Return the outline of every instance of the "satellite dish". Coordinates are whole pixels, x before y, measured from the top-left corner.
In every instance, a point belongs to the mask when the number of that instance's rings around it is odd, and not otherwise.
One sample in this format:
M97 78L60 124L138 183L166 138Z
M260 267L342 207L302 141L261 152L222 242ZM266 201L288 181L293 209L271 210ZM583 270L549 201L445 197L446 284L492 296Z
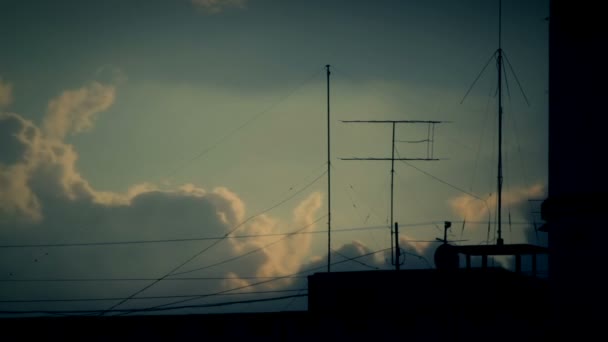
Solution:
M450 244L444 243L437 248L434 255L434 259L435 265L438 270L454 270L459 268L459 258L456 247Z

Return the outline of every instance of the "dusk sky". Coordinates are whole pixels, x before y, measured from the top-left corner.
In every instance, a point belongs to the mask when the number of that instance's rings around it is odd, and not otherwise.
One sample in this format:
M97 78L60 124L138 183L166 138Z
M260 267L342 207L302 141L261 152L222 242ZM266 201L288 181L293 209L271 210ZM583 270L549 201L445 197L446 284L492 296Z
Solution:
M435 127L433 155L439 161L415 161L395 163L394 208L406 256L402 268L432 268L435 237L442 237L443 221L454 222L449 238L460 244L494 243L495 234L498 131L496 62L492 60L462 103L467 91L498 47L498 1L416 1L362 0L342 1L200 0L0 1L0 311L143 309L191 298L181 306L305 294L306 279L289 277L326 270L327 246L327 95L325 65L331 64L332 244L332 262L345 261L344 256L361 258L335 265L335 270L391 269L389 249L390 161L342 161L346 157L391 157L391 125L347 124L340 120L449 120ZM504 0L502 45L507 57L503 87L503 160L504 164L503 235L505 242L543 244L546 236L534 234L539 202L529 200L546 199L548 138L548 29L549 1ZM427 144L403 142L427 139L427 125L402 123L396 129L396 155L405 158L426 158ZM265 303L182 310L187 313L306 309L306 297ZM107 245L31 247L37 245L164 240L221 237L230 232L229 239ZM223 296L138 299L123 301L119 298L217 294ZM33 300L106 299L111 300L24 302ZM171 280L180 276L200 279ZM307 234L279 235L296 231Z

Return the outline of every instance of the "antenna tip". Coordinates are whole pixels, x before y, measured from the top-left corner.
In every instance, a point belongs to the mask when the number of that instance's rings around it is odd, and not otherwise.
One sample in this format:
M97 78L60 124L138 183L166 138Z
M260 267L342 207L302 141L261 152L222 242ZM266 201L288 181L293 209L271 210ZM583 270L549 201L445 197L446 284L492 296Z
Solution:
M328 64L326 64L325 67L328 68L331 66Z

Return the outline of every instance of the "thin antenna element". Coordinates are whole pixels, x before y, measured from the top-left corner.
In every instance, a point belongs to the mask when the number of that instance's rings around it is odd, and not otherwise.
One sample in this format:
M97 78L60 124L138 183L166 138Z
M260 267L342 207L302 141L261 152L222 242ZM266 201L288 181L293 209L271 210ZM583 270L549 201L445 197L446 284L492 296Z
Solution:
M498 189L497 210L497 232L498 236L496 241L497 245L504 245L504 240L502 239L501 218L502 194L503 173L502 166L502 118L503 114L502 103L502 57L503 59L501 44L501 31L502 1L499 0L499 46L497 52L498 83L498 128L499 132L498 151L498 168L497 185Z
M488 65L492 57L496 56L498 77L498 85L497 89L498 101L498 144L497 197L497 212L496 216L497 222L497 234L496 245L503 245L504 241L502 237L502 193L503 181L502 148L502 123L503 119L502 96L502 79L504 70L505 80L507 83L506 72L506 68L503 64L503 58L511 70L527 104L530 105L521 85L507 57L502 48L502 1L499 0L498 17L498 48L491 57L466 93L461 102L462 104L469 93ZM488 222L488 241L489 239L490 222ZM508 86L506 82L507 90L509 91Z
M327 164L328 186L328 247L327 268L327 272L330 273L331 263L331 168L330 145L330 73L330 65L328 64L326 65L327 85Z
M391 263L395 265L397 270L399 270L399 261L401 250L393 245L398 246L398 240L395 245L395 239L398 239L398 231L393 229L393 225L397 226L394 220L394 164L395 160L406 161L411 161L415 160L424 161L439 160L432 157L433 151L432 146L434 143L434 128L435 124L446 122L444 121L414 120L346 120L342 123L371 123L392 124L391 153L391 158L379 158L375 157L363 158L356 157L350 158L341 158L339 159L344 160L391 161L391 172L390 207L390 222L389 226L391 231ZM397 140L395 139L396 123L406 123L427 124L428 125L427 139L423 140L427 142L427 154L425 158L407 158L395 157L395 143ZM393 248L397 248L396 252L393 251Z

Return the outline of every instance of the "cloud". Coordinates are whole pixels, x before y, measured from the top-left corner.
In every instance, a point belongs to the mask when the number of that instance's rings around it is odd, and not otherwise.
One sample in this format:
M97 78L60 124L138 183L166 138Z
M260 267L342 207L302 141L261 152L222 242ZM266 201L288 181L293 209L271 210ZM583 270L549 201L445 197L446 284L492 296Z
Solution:
M9 152L0 156L0 238L4 244L77 242L166 239L223 236L245 221L248 216L246 205L237 194L225 187L218 187L209 191L195 184L185 184L171 188L149 183L134 184L125 192L104 191L95 188L78 169L78 153L75 146L65 141L68 134L93 129L96 117L112 105L115 97L114 86L93 82L78 89L65 91L50 101L46 115L39 124L16 113L0 113L0 132L7 135L3 147ZM297 272L310 256L313 234L303 234L286 237L278 235L302 228L313 230L322 204L322 194L313 193L294 205L291 219L284 220L267 213L255 217L238 228L237 234L249 235L274 234L246 239L228 239L176 271L187 271L239 256L254 250L260 250L236 261L190 274L202 277L210 272L226 280L202 283L179 281L164 281L147 290L146 294L212 293L251 284L250 276L282 276ZM193 242L133 245L95 248L0 249L0 277L40 278L49 277L161 277L211 244L213 240ZM31 286L15 287L15 283L1 283L0 291L24 298L44 297L63 298L79 295L91 297L125 296L142 287L137 283L118 283L107 286L90 287L74 284L53 287ZM91 309L90 304L49 304L48 309L69 308ZM289 280L270 284L268 288L286 287L294 284ZM130 301L125 306L145 306L142 302Z
M46 135L51 138L63 139L69 133L79 133L91 129L97 114L106 110L114 103L115 97L115 87L104 85L97 82L93 82L86 86L76 90L65 91L59 97L54 99L49 103L47 114L44 121L43 126Z
M292 222L287 224L278 219L264 214L257 217L241 229L241 234L248 235L271 235L248 239L231 239L230 241L235 251L240 254L260 249L256 256L242 264L244 275L251 275L251 271L255 269L255 275L262 278L273 277L283 277L297 272L310 254L313 239L312 234L296 234L285 236L271 236L277 232L286 233L297 231L313 231L317 220L317 213L322 204L322 194L314 192L306 198L293 210ZM272 288L282 287L292 283L291 279L269 283L265 287ZM240 283L248 283L245 279L240 279ZM296 226L286 231L286 226ZM251 261L256 265L248 265ZM233 273L238 276L238 272Z
M454 214L460 217L466 218L467 221L488 221L489 209L492 204L496 202L496 198L495 193L484 202L465 194L456 197L449 199L448 203ZM526 209L529 199L542 197L546 194L545 187L541 184L535 184L528 187L515 187L502 193L502 204L503 208L511 208L512 211L523 217L526 217Z
M0 216L5 220L9 217L20 218L21 214L32 220L40 220L40 204L29 185L29 178L33 164L37 164L32 150L39 135L39 129L31 122L14 113L0 113L0 130L3 134L2 155L0 162L0 214L5 214Z
M197 7L210 14L216 14L230 8L245 9L247 4L248 0L191 0L192 4Z
M6 107L12 103L13 99L12 88L12 84L4 81L0 77L0 108Z
M338 248L332 249L332 271L355 271L379 269L394 269L395 266L391 264L391 250L389 249L378 251L373 250L360 241L355 240L350 243L344 244ZM404 235L400 237L400 246L402 253L401 263L403 269L433 268L432 262L435 249L437 244L425 242L412 242L412 238ZM309 263L302 265L299 272L304 272L310 269L310 274L317 272L322 272L326 271L327 259L327 255L314 257Z

